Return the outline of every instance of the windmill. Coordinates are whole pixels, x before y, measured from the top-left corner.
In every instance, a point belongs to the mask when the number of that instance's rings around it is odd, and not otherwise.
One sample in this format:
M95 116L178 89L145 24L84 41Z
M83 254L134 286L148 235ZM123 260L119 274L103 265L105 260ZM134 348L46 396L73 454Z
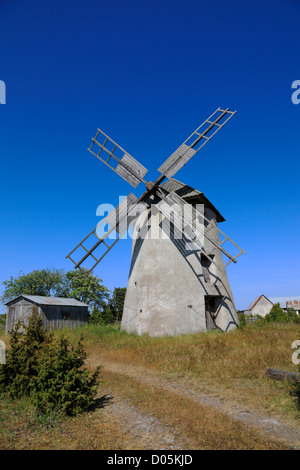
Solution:
M159 168L160 176L153 182L144 180L148 170L99 128L88 150L101 161L135 188L142 182L145 186L145 192L138 198L132 192L92 230L66 257L78 268L92 271L127 231L129 227L133 225L132 257L121 327L129 332L147 333L151 336L176 335L216 328L227 331L239 325L233 297L225 267L232 262L236 263L238 258L244 251L218 227L218 223L225 220L204 194L174 179L174 175L227 123L236 112L219 108L209 116ZM231 254L224 246L225 241L230 247Z

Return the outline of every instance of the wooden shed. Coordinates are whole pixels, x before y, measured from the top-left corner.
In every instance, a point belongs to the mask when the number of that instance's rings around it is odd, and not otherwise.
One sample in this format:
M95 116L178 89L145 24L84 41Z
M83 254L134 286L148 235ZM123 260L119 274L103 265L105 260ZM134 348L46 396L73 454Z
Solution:
M67 326L71 328L84 325L88 320L88 311L89 305L72 298L67 298L27 295L22 295L6 303L7 308L6 327L6 334L12 329L16 321L20 320L26 325L30 316L32 313L32 307L36 306L40 315L41 315L44 327L60 328L61 327Z

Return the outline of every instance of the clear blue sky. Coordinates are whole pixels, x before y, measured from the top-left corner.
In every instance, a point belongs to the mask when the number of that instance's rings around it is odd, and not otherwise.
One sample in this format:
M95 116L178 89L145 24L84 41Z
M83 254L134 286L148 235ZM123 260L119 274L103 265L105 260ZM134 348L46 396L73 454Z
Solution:
M7 89L6 105L0 105L1 205L1 248L0 281L23 272L49 267L72 269L73 265L64 256L99 222L95 209L102 203L118 204L119 195L127 195L133 188L103 165L86 150L98 126L150 170L149 178L158 176L157 167L219 106L237 110L237 114L192 161L177 174L176 178L204 192L227 220L220 226L247 252L228 271L237 307L246 308L255 297L263 293L268 296L300 295L299 212L299 190L300 106L292 103L292 82L300 78L300 3L296 0L269 1L173 0L97 0L0 0L0 80L5 81ZM130 240L119 242L94 272L110 288L126 285L130 261Z

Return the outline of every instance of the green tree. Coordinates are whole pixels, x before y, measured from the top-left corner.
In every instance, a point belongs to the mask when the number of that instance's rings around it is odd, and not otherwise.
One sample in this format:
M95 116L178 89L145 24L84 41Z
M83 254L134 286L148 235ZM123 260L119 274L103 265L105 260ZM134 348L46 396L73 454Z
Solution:
M1 300L5 303L22 294L74 298L95 307L102 307L104 299L108 299L109 293L107 288L102 284L102 280L92 274L82 270L65 272L64 270L52 269L47 268L40 270L35 270L27 274L20 273L16 278L12 277L8 280L3 282L4 290Z
M268 322L279 322L284 323L289 322L289 318L287 314L284 312L279 303L275 303L277 304L274 304L269 313L265 316L265 320Z
M22 294L48 296L63 296L60 295L64 285L64 279L65 275L63 270L45 268L47 269L35 270L27 274L20 273L15 279L12 275L8 280L1 282L5 289L1 298L3 304Z
M104 323L109 324L121 321L123 312L126 292L126 288L116 287L113 291L110 298L105 302L103 302L101 308L94 307L92 313L90 317L90 322L96 324L100 323Z
M126 292L126 288L116 287L114 290L111 297L108 301L104 306L102 315L105 323L109 323L120 322L122 318L124 306Z
M126 293L126 288L116 287L113 292L112 296L109 302L110 307L115 322L120 322L122 318Z
M106 287L102 285L102 280L96 276L90 273L80 270L75 271L68 271L65 276L65 286L64 286L66 297L74 298L80 301L88 304L92 307L102 308L104 300L108 299L109 295L109 291Z
M104 303L103 308L101 309L97 308L99 307L94 307L92 311L92 313L89 318L89 322L93 324L109 324L114 323L114 318L111 310L108 304Z

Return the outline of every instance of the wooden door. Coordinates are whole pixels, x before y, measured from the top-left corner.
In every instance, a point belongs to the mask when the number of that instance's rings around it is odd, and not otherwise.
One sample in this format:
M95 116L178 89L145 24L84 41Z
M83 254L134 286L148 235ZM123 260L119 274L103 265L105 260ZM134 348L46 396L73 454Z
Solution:
M214 320L215 313L216 309L215 301L214 297L210 296L206 296L205 299L205 307L206 325L206 329L215 329L216 327Z

